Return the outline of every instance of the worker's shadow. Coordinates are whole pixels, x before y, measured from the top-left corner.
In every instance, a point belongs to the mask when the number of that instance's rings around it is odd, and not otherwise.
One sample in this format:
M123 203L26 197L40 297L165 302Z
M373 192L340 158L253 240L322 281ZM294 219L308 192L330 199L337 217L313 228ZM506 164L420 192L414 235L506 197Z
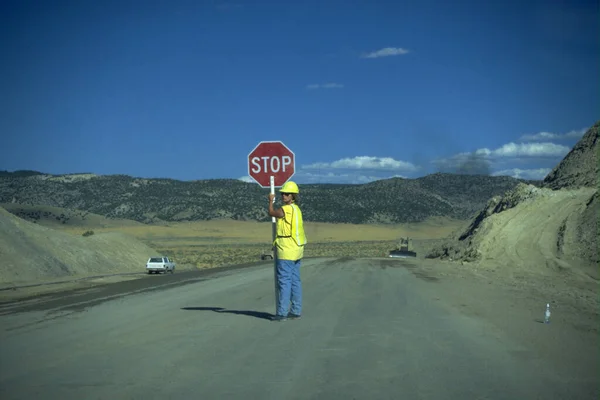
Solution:
M211 311L219 313L225 313L255 317L255 318L271 320L274 316L272 314L264 312L253 311L241 310L229 310L224 308L218 307L183 307L182 310L207 311Z

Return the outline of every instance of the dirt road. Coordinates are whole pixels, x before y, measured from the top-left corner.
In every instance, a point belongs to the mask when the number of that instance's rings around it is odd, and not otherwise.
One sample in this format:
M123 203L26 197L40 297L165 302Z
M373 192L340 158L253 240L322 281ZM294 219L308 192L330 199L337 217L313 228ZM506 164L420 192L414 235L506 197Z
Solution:
M299 321L273 322L268 319L274 308L273 275L271 262L217 273L193 272L144 278L84 290L0 305L0 398L5 399L225 399L557 399L598 399L599 391L597 332L582 327L556 309L551 324L539 323L546 301L494 286L483 278L444 273L444 266L394 259L306 259L302 273L304 288L304 315Z

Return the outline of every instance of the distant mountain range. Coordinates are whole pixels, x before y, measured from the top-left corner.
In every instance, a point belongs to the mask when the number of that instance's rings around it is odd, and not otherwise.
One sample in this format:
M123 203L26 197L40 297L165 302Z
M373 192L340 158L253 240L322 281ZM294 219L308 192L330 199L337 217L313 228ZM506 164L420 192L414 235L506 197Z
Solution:
M260 188L257 184L233 179L222 179L191 181L139 178L123 175L103 175L85 174L51 175L33 171L0 172L0 203L55 206L91 212L111 218L124 218L146 223L162 221L185 221L221 219L268 221L267 208L268 190ZM482 209L491 197L502 194L522 182L540 186L542 182L525 180L501 176L467 175L438 173L415 179L392 178L359 185L343 184L301 184L300 203L306 221L337 223L392 223L419 222L431 217L445 217L465 219Z

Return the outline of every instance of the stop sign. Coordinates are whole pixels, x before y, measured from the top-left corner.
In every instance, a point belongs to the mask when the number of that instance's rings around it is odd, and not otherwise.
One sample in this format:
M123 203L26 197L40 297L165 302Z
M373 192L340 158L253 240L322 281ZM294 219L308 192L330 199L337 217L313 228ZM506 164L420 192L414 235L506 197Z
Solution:
M248 174L260 185L265 188L270 187L270 177L274 176L274 187L280 187L295 174L295 154L280 141L262 141L249 153L248 160Z

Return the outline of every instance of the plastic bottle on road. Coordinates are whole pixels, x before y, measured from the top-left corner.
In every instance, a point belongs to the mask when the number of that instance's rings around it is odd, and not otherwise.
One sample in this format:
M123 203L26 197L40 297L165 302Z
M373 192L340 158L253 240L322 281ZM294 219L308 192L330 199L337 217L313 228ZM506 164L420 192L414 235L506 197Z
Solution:
M545 323L547 324L550 323L550 317L551 315L549 302L546 306L546 308L544 322Z

